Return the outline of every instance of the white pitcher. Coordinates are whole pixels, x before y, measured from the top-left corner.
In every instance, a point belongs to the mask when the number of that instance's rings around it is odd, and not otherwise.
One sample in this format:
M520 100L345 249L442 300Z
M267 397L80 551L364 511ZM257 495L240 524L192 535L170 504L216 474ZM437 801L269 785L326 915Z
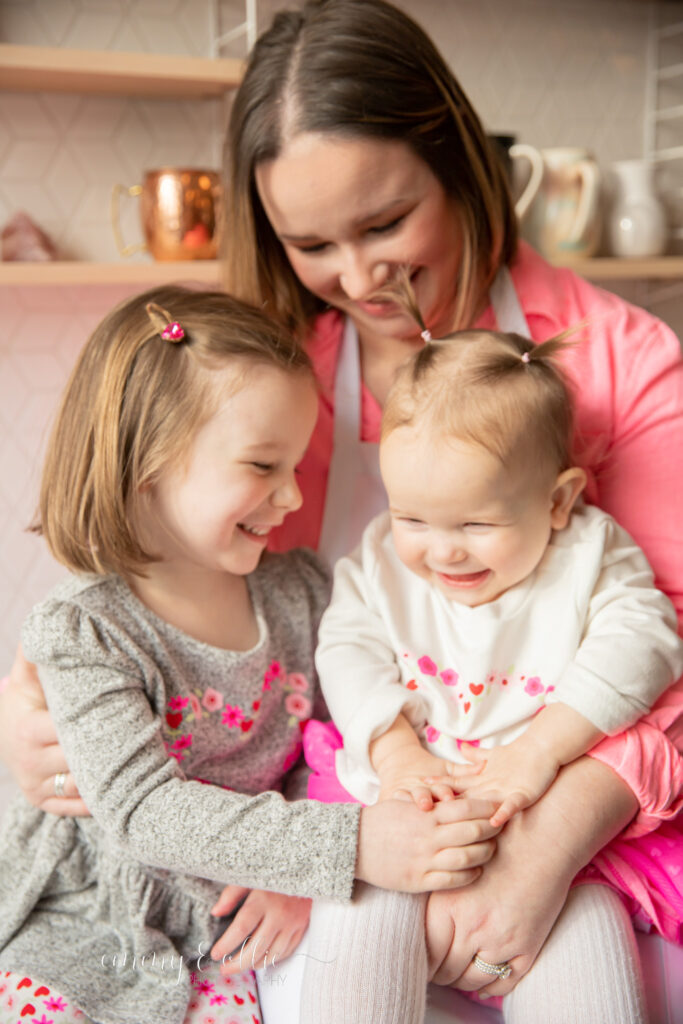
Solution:
M596 162L584 148L566 147L539 150L527 144L518 144L509 149L512 160L527 159L531 166L531 175L516 204L516 211L521 223L521 235L547 258L565 262L590 256L597 251L600 240L600 190L601 176Z
M653 178L654 167L650 162L640 159L620 161L612 165L616 186L616 199L608 221L610 247L613 254L620 257L647 257L659 255L666 249L668 230L664 209L656 194Z

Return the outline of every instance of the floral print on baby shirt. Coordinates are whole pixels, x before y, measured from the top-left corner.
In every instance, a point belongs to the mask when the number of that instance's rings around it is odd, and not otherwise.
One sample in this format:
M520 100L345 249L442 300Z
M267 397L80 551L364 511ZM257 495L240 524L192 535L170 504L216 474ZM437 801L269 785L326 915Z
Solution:
M538 675L529 676L515 671L515 666L510 666L506 671L492 670L486 673L485 678L468 680L453 666L442 667L428 654L416 655L405 650L402 655L403 668L410 678L404 684L408 690L432 689L435 685L442 687L450 702L457 704L457 715L469 716L476 704L489 700L500 700L506 691L525 694L536 705L530 709L532 715L545 704L547 695L555 689L554 685L545 686ZM424 729L424 738L430 746L437 745L442 733L433 723L427 723ZM468 738L467 742L475 746L479 746L479 739ZM453 736L459 748L462 741Z

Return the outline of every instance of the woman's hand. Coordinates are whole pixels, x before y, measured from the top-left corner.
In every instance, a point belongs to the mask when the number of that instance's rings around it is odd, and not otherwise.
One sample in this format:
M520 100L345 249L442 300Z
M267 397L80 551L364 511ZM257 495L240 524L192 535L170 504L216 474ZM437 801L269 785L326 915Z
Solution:
M496 805L489 801L464 798L439 802L429 811L422 811L409 799L389 800L362 808L360 817L356 877L377 887L407 892L428 892L468 885L480 875L482 865L490 861L495 849L494 837L500 831L489 822Z
M35 666L27 662L19 648L11 671L9 684L0 696L0 748L3 752L3 758L27 800L40 809L57 815L86 816L89 812L77 789L57 740L56 732L48 711ZM59 772L65 775L62 797L57 796L55 790L55 777Z
M433 893L429 898L425 917L430 977L435 983L465 990L480 990L489 995L503 995L510 991L532 965L563 906L576 868L570 860L563 865L561 857L540 855L535 843L544 841L538 832L528 847L522 825L517 835L513 834L523 816L518 816L499 838L497 852L478 879L470 885L455 891ZM471 963L475 954L492 964L510 963L513 971L507 980L492 979ZM542 850L546 852L553 847L555 837L546 835Z
M435 982L467 990L479 990L490 995L505 995L531 967L564 904L570 884L579 869L629 822L638 808L633 792L611 769L591 758L583 757L564 768L551 788L534 806L512 818L499 838L496 853L474 884L454 892L433 893L427 904L426 925L430 975ZM506 980L494 979L480 971L472 962L475 953L491 964L511 963L512 973Z
M213 959L222 961L220 971L225 976L240 973L247 970L273 966L291 954L299 944L308 926L312 900L263 890L251 890L238 886L226 886L212 910L213 914L222 916L231 912L240 901L245 900L228 928L212 947L211 954Z

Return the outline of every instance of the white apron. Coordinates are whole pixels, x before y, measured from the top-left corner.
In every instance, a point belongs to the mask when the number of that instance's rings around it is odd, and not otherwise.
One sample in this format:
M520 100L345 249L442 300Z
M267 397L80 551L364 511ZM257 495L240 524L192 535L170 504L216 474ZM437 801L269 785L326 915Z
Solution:
M334 382L334 418L332 458L330 464L322 526L318 551L331 566L340 557L350 552L359 543L363 530L373 517L387 508L387 498L379 471L379 447L378 443L361 441L361 403L362 397L359 341L357 331L351 319L347 318ZM530 337L527 323L507 267L501 267L490 289L490 297L499 330Z

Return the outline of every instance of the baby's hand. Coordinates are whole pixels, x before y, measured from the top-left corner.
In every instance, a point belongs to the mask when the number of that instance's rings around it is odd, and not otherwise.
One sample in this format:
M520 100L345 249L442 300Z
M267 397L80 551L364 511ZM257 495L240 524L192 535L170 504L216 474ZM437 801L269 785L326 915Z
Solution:
M238 903L247 896L230 925L213 946L211 953L213 960L222 960L220 972L226 976L261 967L271 966L290 955L299 944L307 928L310 915L311 899L285 895L265 890L251 890L238 886L226 886L212 910L213 915L221 916L231 912Z
M377 801L393 799L413 800L421 810L428 811L432 809L435 801L446 801L455 799L453 775L472 777L479 774L480 769L455 765L434 755L420 746L401 747L385 758L377 771L380 783L380 793Z
M499 827L508 821L513 815L535 803L548 789L556 777L561 762L547 748L535 743L527 734L509 744L490 749L477 748L463 743L461 750L465 757L480 768L477 775L461 774L457 765L455 772L449 768L446 778L427 778L427 782L432 785L447 782L451 777L456 788L469 796L500 801L500 805L491 818L491 824Z

